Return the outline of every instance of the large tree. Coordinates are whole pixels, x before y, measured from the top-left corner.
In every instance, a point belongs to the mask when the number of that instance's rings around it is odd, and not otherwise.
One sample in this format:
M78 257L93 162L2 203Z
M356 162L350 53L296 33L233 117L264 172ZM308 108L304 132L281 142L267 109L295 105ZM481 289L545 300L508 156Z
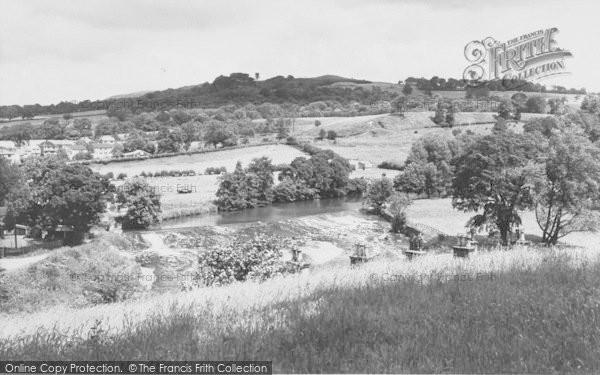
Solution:
M143 229L147 228L152 224L158 223L160 219L161 211L160 195L144 180L140 178L134 178L126 181L122 187L118 190L117 200L120 209L124 208L126 211L124 215L119 218L123 229Z
M10 192L19 187L21 183L21 175L16 165L0 157L0 206L3 206L6 199Z
M111 187L106 178L92 171L89 167L78 164L67 165L64 161L57 158L29 158L23 166L22 171L26 185L9 196L9 206L10 216L22 223L37 227L43 230L53 230L59 225L71 226L77 233L82 234L86 233L92 225L98 222L101 214L105 211L106 203Z
M600 149L584 136L564 133L552 137L547 158L539 172L532 174L535 188L536 198L535 210L537 222L543 233L542 242L551 245L556 244L559 239L572 232L579 231L596 231L600 222L600 216L597 211L600 201Z
M539 138L531 134L522 135L507 131L492 134L478 139L465 150L464 154L456 159L454 163L456 169L452 184L453 196L452 204L456 208L469 212L480 212L471 219L470 225L479 226L486 224L493 224L497 226L504 244L508 242L508 234L512 225L520 224L519 210L533 209L534 203L531 187L528 183L528 164L533 163L540 153L543 144Z

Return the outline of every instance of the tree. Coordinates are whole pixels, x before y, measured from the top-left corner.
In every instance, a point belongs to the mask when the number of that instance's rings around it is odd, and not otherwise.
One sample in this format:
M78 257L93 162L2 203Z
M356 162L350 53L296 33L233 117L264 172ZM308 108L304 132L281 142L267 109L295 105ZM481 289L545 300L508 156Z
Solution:
M259 204L264 204L271 203L273 200L272 188L274 183L273 173L275 172L275 168L271 161L272 160L265 156L258 158L254 158L250 163L246 169L247 173L252 173L256 175L258 179L258 196Z
M333 140L335 141L337 137L337 133L333 130L329 130L327 133L327 137L329 140Z
M204 140L206 144L212 144L216 148L218 144L225 145L226 141L235 138L235 134L224 124L216 121L212 121L207 128L204 136Z
M16 124L4 129L3 133L3 138L8 140L13 141L16 147L20 147L27 143L32 139L32 135L34 134L34 130L31 123L27 122L22 124Z
M113 157L119 157L123 154L124 148L124 146L120 143L115 143L112 150L111 151L111 155L112 153Z
M2 158L0 158L0 206L3 206L6 198L9 194L12 191L16 188L21 185L21 175L19 170L17 166Z
M89 167L78 164L67 165L64 161L54 158L28 158L22 168L28 186L12 199L10 207L11 216L21 218L28 225L46 230L53 230L59 225L71 226L81 236L75 236L73 244L79 242L83 239L82 235L88 231L92 225L98 222L101 214L105 211L107 198L110 191L110 184L106 178L92 171Z
M579 231L596 231L600 222L600 216L595 209L600 203L600 150L591 143L586 137L569 133L563 133L552 137L547 158L538 173L532 173L533 186L535 186L536 200L535 208L536 220L543 234L542 241L549 245L555 245L559 239L572 232Z
M381 214L385 203L391 197L393 193L393 184L391 180L386 177L381 177L383 178L373 181L368 187L364 203L370 206L374 209L377 214Z
M160 195L156 193L155 189L151 186L144 179L138 178L134 178L126 181L122 187L118 190L117 201L119 204L119 209L126 208L126 213L119 218L123 229L145 229L154 224L160 222L161 208Z
M45 120L39 129L38 134L39 139L64 139L65 137L64 131L65 127L60 124L60 118L50 118L52 119Z
M518 211L534 208L534 203L531 187L528 183L527 164L534 161L540 156L541 142L532 135L527 134L521 135L508 131L495 133L478 139L468 147L465 153L454 161L456 170L452 185L453 197L452 201L453 207L468 212L484 211L471 218L469 225L476 227L489 223L496 225L500 232L503 244L507 244L509 231L512 225L520 224L520 217Z
M321 125L321 121L319 120L315 120L314 124L316 126L314 127L319 127Z
M408 206L412 203L410 199L407 194L403 194L396 192L391 195L389 199L388 208L392 216L392 226L391 230L395 233L401 232L404 228L406 224L406 210Z
M498 107L498 113L497 117L505 120L509 120L513 119L515 111L515 108L511 101L507 100L503 100Z
M540 96L534 96L536 97L531 97L527 99L526 105L528 113L546 113L546 99Z
M327 131L325 129L321 128L319 132L319 134L318 138L321 140L322 140L326 137L327 133Z
M413 90L412 86L409 84L404 84L403 88L402 89L402 93L407 96L408 96L412 94Z

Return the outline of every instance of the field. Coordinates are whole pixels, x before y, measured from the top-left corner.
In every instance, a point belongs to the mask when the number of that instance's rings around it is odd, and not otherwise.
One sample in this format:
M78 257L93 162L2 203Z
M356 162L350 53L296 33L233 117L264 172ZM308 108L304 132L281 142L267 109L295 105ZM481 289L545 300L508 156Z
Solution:
M538 250L483 253L467 262L442 255L426 256L410 263L401 258L376 261L359 268L338 265L301 275L275 279L262 283L250 283L156 296L142 300L75 310L60 308L23 316L7 316L0 331L0 357L13 359L132 360L151 358L158 360L181 360L198 357L223 360L264 359L273 361L275 372L476 372L533 372L597 371L600 367L600 321L600 271L598 253L584 250L542 249ZM19 339L9 339L19 332Z
M58 114L54 115L46 115L36 116L32 119L22 120L24 119L14 119L10 121L0 121L0 128L17 124L30 123L34 126L39 126L47 119L55 117L62 118L62 114ZM92 123L98 123L102 118L107 118L105 110L95 110L93 111L88 111L78 112L72 113L74 119L75 118L86 117L92 121Z
M486 134L490 132L494 122L493 113L484 113L480 112L470 113L463 112L457 114L457 122L466 124L480 122L487 122L487 124L456 126L452 128L440 128L431 119L433 112L406 112L404 118L394 115L385 115L356 117L350 122L337 121L331 124L325 124L320 127L326 130L333 130L342 136L334 142L326 140L316 141L315 145L324 148L328 148L346 158L368 161L375 165L385 161L390 161L402 164L406 158L414 141L426 135L432 134L453 137L452 133L456 128L463 132L471 131L477 134ZM315 137L319 130L313 124L313 129L307 129L300 133ZM526 121L533 118L546 116L538 114L523 114L522 120ZM523 122L511 125L512 130L521 131Z
M274 164L290 163L294 158L305 155L296 149L286 145L265 145L267 146L252 147L198 154L183 155L177 156L136 161L132 161L103 164L91 164L90 167L97 172L105 174L109 172L114 172L115 176L119 173L125 173L129 176L139 175L143 172L159 172L162 170L193 170L197 173L203 173L209 167L226 167L228 171L232 171L235 167L236 163L240 161L244 167L254 158L265 156L269 157Z
M306 156L302 152L292 147L284 145L268 145L263 146L221 151L144 160L104 164L94 164L90 165L93 170L105 174L112 171L116 177L120 173L125 173L130 177L146 172L159 172L163 170L193 170L198 174L194 176L180 177L155 177L146 179L162 197L163 218L186 216L192 214L204 213L215 210L215 206L210 203L214 199L218 186L217 175L202 175L208 167L226 167L229 172L233 171L237 161L241 161L244 167L254 158L265 156L269 157L274 164L288 163L298 156ZM184 194L176 193L179 187L188 187L192 193ZM115 181L115 185L120 186L123 182Z

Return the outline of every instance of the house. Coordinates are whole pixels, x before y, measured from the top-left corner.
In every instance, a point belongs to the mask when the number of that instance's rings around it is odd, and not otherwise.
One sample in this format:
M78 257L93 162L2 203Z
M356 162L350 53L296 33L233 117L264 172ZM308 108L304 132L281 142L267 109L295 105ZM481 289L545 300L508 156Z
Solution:
M108 135L104 135L99 138L99 143L104 144L109 144L111 145L115 143L115 138L112 136Z
M131 152L125 153L124 154L123 152L122 157L147 157L151 155L147 152L143 150L138 150L140 149Z
M37 156L41 155L41 150L39 147L35 146L26 146L28 147L23 147L18 150L18 155L20 159L21 160L22 160L31 156Z
M84 146L80 144L77 144L66 147L65 149L69 158L69 159L73 159L77 154L87 152L87 148Z
M0 147L0 158L7 159L13 161L17 161L20 159L16 153L16 149L11 147L11 148Z
M52 142L46 140L38 145L39 149L40 147L41 155L56 155L58 151L59 148L60 147Z
M113 157L112 150L114 146L114 145L111 144L97 143L92 145L93 149L93 153L92 155L93 159L109 159Z

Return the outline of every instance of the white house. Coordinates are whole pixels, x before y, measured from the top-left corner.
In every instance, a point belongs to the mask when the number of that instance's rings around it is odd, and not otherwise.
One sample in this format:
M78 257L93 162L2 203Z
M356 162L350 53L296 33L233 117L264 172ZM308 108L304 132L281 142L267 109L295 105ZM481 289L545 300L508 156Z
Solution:
M92 155L94 159L109 159L113 157L112 152L114 145L110 144L98 143L92 145L93 149L94 150Z
M49 141L45 141L41 143L40 142L39 146L42 155L56 155L58 151L59 147L59 146Z
M104 135L99 138L99 143L104 144L111 144L111 145L115 143L115 138L112 136L108 135Z
M15 162L21 161L19 156L16 152L16 149L12 147L0 147L0 158L6 159Z
M87 148L85 146L78 144L74 144L76 145L71 145L65 148L66 151L69 158L73 160L74 156L80 153L84 153L87 152Z
M140 149L131 152L125 153L124 154L123 152L122 157L146 157L151 155L147 152L143 150L138 150Z

